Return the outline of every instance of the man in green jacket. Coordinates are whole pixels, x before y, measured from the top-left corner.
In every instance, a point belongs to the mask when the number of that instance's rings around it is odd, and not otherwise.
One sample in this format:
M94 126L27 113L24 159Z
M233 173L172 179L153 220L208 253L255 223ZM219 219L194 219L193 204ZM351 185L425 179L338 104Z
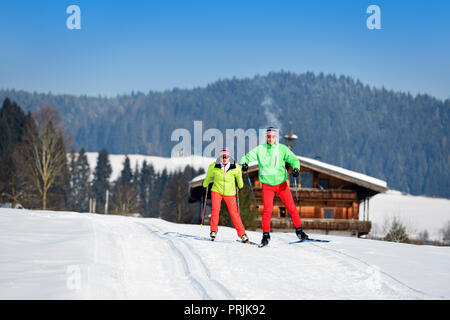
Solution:
M210 224L210 232L211 240L215 240L218 230L219 214L222 198L225 202L238 235L244 243L249 241L244 228L237 206L236 199L236 182L239 189L243 187L242 173L241 166L235 162L227 149L223 149L216 161L209 166L206 177L203 183L203 187L207 187L212 179L215 179L211 191L211 196L212 208Z
M298 178L300 170L300 163L298 159L290 149L286 146L277 142L278 134L277 130L270 126L266 131L266 143L258 146L242 157L240 163L244 172L248 171L248 164L254 161L258 161L259 169L259 179L262 185L262 194L264 210L262 220L262 225L263 237L261 242L261 246L267 245L270 239L270 225L273 208L273 199L276 192L280 197L291 217L298 238L302 240L309 238L302 230L302 223L287 182L288 173L286 169L285 162L289 163L293 169L293 176Z

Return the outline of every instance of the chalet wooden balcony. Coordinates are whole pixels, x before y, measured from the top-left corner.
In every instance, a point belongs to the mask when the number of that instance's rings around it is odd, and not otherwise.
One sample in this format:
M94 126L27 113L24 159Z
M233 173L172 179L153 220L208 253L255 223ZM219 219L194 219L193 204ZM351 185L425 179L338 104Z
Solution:
M319 200L332 198L335 199L340 199L353 200L357 199L357 194L354 190L342 189L328 189L306 188L298 188L297 192L300 197L306 198L317 199ZM254 190L256 195L262 198L262 188L255 187ZM292 194L295 195L296 189L293 187L290 188Z
M358 237L369 233L371 228L371 222L367 221L342 219L311 219L303 218L302 223L303 229L308 232L330 234L328 233L353 235ZM294 227L290 218L271 218L271 229L274 231L286 231L293 232ZM259 228L261 225L261 217L258 218Z
M357 193L353 190L337 189L309 189L303 188L297 190L298 200L298 205L303 206L312 206L331 205L347 207L352 205L353 202L358 201L358 197ZM262 188L255 188L255 196L258 202L262 203ZM282 205L282 203L278 197L274 197L274 205ZM292 194L295 200L296 198L296 188L290 188Z

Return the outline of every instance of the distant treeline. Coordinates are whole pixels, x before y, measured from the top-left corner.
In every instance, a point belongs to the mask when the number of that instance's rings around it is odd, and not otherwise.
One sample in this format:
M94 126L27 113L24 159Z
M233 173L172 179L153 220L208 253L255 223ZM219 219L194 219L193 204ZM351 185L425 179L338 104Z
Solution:
M415 95L370 87L349 77L309 73L301 74L279 72L247 79L220 80L203 88L186 90L174 89L161 92L133 93L112 98L45 94L11 90L0 90L0 99L8 97L15 100L27 111L38 111L42 104L57 108L74 138L74 144L78 149L84 146L87 151L98 151L104 148L113 153L124 154L136 153L163 156L168 156L175 143L170 141L171 133L178 128L193 129L193 120L203 120L203 129L216 128L224 132L228 128L256 129L271 125L279 126L284 136L289 129L289 121L293 121L293 130L299 137L293 149L297 154L313 158L319 156L323 161L385 180L391 188L414 194L450 197L449 124L450 100L442 101L427 95Z

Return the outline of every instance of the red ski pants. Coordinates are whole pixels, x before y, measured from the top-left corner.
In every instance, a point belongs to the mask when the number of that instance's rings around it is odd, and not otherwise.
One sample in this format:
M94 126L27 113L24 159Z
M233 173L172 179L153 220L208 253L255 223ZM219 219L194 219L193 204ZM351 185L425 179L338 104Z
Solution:
M211 192L212 210L210 224L210 231L218 231L219 214L221 206L222 199L224 199L228 209L231 218L238 235L240 237L246 233L241 219L237 209L236 196L224 196L216 192Z
M280 184L272 186L273 185L262 184L262 192L264 211L263 209L262 226L262 232L270 232L270 228L271 218L273 210L273 199L276 192L287 209L287 210L291 217L294 227L297 228L301 226L301 220L299 214L292 197L287 181Z

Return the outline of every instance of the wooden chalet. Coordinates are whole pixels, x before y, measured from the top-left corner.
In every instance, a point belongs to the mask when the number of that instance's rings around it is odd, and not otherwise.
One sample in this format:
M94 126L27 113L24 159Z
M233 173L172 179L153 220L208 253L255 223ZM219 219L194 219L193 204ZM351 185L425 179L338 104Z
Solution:
M318 160L298 156L301 168L300 173L300 184L297 190L298 200L297 205L301 216L303 227L307 232L333 234L344 234L358 237L370 233L371 223L369 219L369 201L372 196L388 190L386 182L366 175L328 164ZM272 219L272 231L292 231L293 227L289 215L279 197L275 195ZM258 218L260 224L263 212L262 193L261 184L258 178L258 163L249 163L248 173L252 182L258 206ZM206 174L193 178L190 184L190 201L203 201L204 191L202 184ZM290 174L288 181L295 202L296 199L296 190L293 178ZM243 183L248 183L245 175Z

